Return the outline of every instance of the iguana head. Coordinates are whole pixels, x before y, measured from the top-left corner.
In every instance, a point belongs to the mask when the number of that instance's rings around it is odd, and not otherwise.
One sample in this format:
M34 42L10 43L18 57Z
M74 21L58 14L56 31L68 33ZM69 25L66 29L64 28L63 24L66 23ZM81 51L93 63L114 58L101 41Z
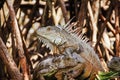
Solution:
M51 48L53 52L53 47L61 48L59 49L62 51L67 47L72 47L76 49L80 48L79 47L79 45L78 44L82 42L86 43L87 41L87 39L82 39L85 37L80 36L82 35L78 36L75 34L71 32L74 30L70 29L72 27L63 28L65 27L59 26L46 26L48 27L43 27L39 28L36 32L38 36L39 39L50 48Z
M120 71L120 57L113 57L108 63L108 68L111 70L116 71Z
M64 44L66 48L66 43L68 43L68 38L70 38L69 32L68 34L61 26L46 26L48 27L43 27L38 29L36 32L40 41L44 43L42 44L45 44L48 48L49 46L49 49L53 52L58 52L60 50L62 51L63 49L58 49L62 46L63 48Z
M43 27L38 29L37 31L37 35L38 35L40 39L42 37L43 38L50 41L52 43L56 44L57 45L61 45L65 43L66 42L65 38L64 34L65 35L64 33L66 32L64 32L62 27L50 26L46 26L48 27ZM62 32L63 32L63 33L62 34Z

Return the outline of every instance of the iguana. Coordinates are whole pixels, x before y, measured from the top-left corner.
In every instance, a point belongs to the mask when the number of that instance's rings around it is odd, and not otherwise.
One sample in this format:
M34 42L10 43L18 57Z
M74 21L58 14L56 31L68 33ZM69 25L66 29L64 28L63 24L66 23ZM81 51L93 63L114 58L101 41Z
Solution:
M108 68L113 71L120 71L120 57L113 57L108 63Z
M95 76L97 76L96 79L97 80L111 80L112 78L112 80L116 78L119 80L120 78L120 57L113 57L109 62L108 60L108 65L109 71L105 72L99 72L98 75Z
M65 28L61 26L46 26L48 27L43 27L37 30L37 34L40 41L44 43L55 55L49 56L40 61L36 67L35 68L34 73L37 78L39 74L40 76L40 80L45 80L43 76L49 75L53 75L54 74L57 79L58 80L73 80L75 79L82 80L86 79L93 80L98 71L103 71L103 68L101 66L100 61L94 50L87 41L89 40L81 35L77 35L71 28L72 27L67 27ZM37 73L37 76L36 75Z

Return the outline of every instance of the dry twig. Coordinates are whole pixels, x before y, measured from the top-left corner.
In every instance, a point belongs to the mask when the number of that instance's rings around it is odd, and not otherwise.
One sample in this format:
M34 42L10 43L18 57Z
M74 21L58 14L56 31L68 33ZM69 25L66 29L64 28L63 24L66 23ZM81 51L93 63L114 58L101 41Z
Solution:
M12 25L12 34L15 35L16 41L16 46L18 50L18 54L20 58L20 62L21 68L23 72L24 80L29 80L27 69L27 64L26 59L24 55L24 53L22 41L20 34L20 33L17 22L15 15L15 14L12 3L11 4L11 0L7 0L7 2L6 0L9 11L11 21Z
M63 14L63 15L65 19L65 23L67 23L69 19L67 15L69 13L67 11L63 0L58 0L60 4Z
M120 36L118 31L119 27L119 14L118 9L119 3L118 5L119 1L117 0L115 2L116 7L115 5L115 23L116 35L115 34L116 40L116 56L120 56Z
M14 61L8 52L7 48L6 47L1 38L0 36L0 57L5 65L7 69L7 71L10 76L12 80L23 80L23 77L16 65Z

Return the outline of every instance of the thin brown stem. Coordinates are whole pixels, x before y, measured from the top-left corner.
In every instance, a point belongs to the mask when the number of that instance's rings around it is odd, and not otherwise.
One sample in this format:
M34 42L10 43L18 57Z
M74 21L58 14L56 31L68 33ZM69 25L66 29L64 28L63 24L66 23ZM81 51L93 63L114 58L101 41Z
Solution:
M119 1L117 0L115 2L116 7L115 5L115 23L116 35L115 34L116 40L116 56L120 56L120 36L118 31L119 25L119 16L118 9L119 3L118 5Z
M18 54L20 58L20 60L21 68L23 72L24 80L29 80L27 69L27 63L26 65L27 61L26 63L26 57L25 59L24 53L22 41L20 34L19 27L18 29L18 24L15 16L15 12L13 6L11 2L11 0L6 0L6 1L9 11L11 21L12 25L11 23L12 27L12 34L14 34L16 39L16 46L18 50Z
M63 14L63 16L65 19L65 23L67 23L69 19L67 14L68 14L66 9L65 4L63 0L58 0L60 4Z
M109 21L107 21L107 27L111 30L113 34L115 34L115 30L112 25L111 25ZM100 18L104 21L106 21L106 18L104 16L100 14Z
M8 52L7 48L6 47L1 38L0 36L0 58L1 58L3 62L6 66L8 73L12 79L13 80L23 80L23 77L16 65L14 61Z

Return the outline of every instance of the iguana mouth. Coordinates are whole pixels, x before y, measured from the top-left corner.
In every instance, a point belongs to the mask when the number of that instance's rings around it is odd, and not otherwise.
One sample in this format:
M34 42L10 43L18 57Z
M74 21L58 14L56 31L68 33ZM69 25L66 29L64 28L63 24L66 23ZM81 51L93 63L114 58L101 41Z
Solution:
M56 44L53 43L49 40L42 36L38 36L39 43L38 44L42 43L40 44L42 45L38 45L39 49L37 50L44 55L45 56L51 54L52 54L52 55L57 53L58 54L59 54L59 50ZM39 51L41 48L42 50L43 51ZM44 48L44 49L43 50L43 48Z
M40 36L38 36L37 41L37 48L36 46L37 50L35 52L35 56L34 54L31 58L31 60L33 64L33 68L41 61L47 58L51 58L49 57L56 55L56 53L59 54L57 53L58 49L57 46L44 37Z

